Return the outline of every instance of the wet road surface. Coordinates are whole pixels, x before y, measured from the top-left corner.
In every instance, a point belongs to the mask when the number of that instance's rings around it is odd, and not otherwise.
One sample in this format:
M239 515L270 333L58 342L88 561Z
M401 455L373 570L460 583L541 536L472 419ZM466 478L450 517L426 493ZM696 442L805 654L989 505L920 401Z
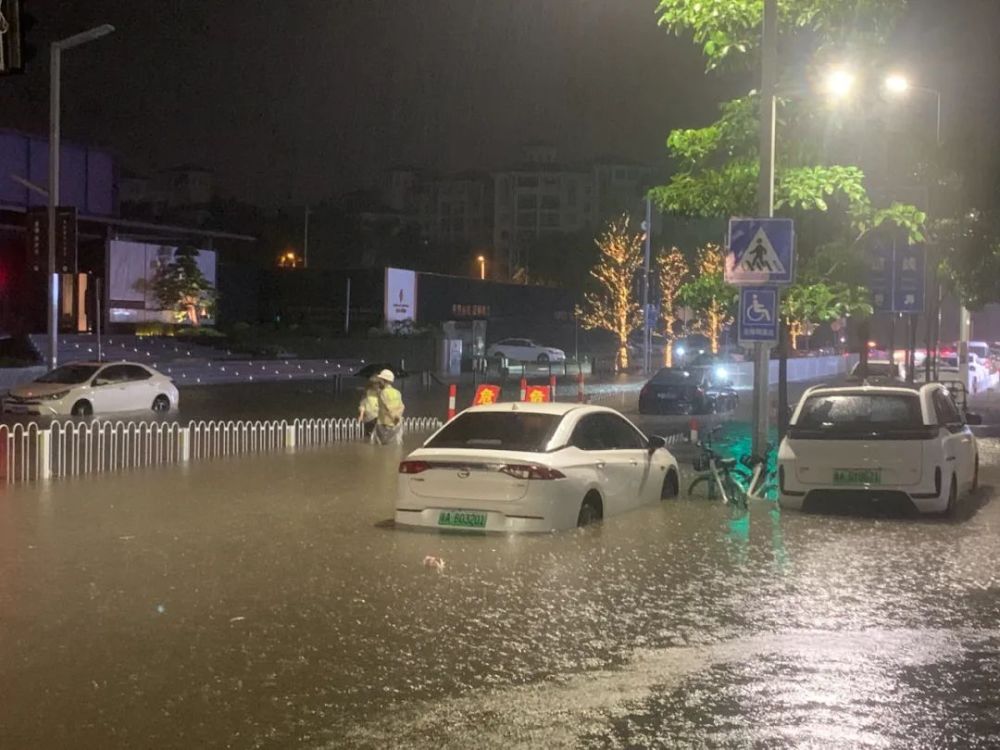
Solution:
M985 486L959 522L779 514L763 504L735 521L722 506L682 499L640 509L585 530L539 536L445 535L398 530L390 526L398 452L349 443L329 450L200 464L148 473L4 489L0 502L0 748L280 748L657 747L990 748L1000 746L1000 507ZM1000 484L1000 442L983 442L983 484ZM424 566L427 554L445 560L444 570Z

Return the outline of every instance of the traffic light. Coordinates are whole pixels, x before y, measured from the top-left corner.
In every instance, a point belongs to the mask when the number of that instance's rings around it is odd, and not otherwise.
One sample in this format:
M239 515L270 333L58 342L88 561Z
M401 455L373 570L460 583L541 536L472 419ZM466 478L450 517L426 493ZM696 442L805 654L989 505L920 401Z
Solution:
M27 40L28 33L35 24L35 18L26 11L24 0L0 0L0 75L5 75L23 72L25 65L35 57L36 49Z

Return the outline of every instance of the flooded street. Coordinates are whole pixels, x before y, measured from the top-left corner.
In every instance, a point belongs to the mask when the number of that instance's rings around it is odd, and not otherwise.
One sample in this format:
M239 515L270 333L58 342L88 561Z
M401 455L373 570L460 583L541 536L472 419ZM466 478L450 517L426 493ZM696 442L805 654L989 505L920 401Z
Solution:
M991 748L1000 746L1000 509L989 485L1000 485L1000 442L982 441L984 487L960 521L804 516L755 506L749 518L732 520L724 507L682 499L617 516L587 530L538 536L445 535L397 530L390 525L399 453L351 443L320 451L198 464L155 472L6 488L0 502L0 748L279 748L658 747ZM443 559L444 569L424 565L427 555Z

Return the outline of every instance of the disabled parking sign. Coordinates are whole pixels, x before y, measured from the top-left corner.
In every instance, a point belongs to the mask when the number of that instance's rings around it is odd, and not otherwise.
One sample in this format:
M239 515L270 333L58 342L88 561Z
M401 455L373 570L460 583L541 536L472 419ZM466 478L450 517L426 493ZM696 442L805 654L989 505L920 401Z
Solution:
M738 322L738 340L742 343L755 343L776 344L778 340L779 316L779 292L776 287L741 287Z

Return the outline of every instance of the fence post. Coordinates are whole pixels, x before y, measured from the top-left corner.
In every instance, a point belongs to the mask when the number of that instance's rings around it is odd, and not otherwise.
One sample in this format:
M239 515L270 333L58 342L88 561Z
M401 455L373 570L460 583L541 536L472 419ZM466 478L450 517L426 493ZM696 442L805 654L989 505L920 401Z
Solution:
M191 447L190 426L186 427L181 427L178 432L178 438L179 442L178 451L179 461L182 463L190 462L191 454Z
M52 478L52 453L51 428L38 431L38 464L39 478L45 480Z
M527 388L527 379L523 374L520 381L520 394L519 401L525 401Z
M579 403L585 403L585 383L583 369L580 367L577 378L577 399Z
M297 435L296 426L293 424L289 425L285 424L285 448L293 450L296 448L297 440Z

